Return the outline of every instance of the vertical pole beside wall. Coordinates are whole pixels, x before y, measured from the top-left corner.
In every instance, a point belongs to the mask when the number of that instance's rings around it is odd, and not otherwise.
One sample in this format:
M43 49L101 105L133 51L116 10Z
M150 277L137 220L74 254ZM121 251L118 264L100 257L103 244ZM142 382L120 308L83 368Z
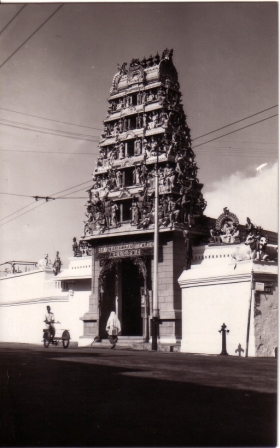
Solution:
M158 250L159 240L158 217L158 150L157 153L157 159L155 173L155 195L154 226L154 261L153 284L153 308L152 331L152 350L157 350L158 328L158 320L159 316L158 303Z
M249 301L248 317L247 326L246 345L245 357L248 357L249 345L250 326L251 314L252 299L253 291L253 270L251 273L250 296Z

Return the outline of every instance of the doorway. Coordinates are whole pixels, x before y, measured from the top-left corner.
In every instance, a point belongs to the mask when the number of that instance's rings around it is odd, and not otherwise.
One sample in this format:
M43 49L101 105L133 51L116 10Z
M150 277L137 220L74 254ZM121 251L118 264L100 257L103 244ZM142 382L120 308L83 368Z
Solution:
M132 260L122 260L122 315L121 319L122 329L122 335L127 336L143 336L141 310L141 287L143 287L144 283L143 275L139 271L138 267L134 264Z
M103 288L104 288L103 296L101 304L100 327L100 334L101 338L107 338L106 325L111 312L114 311L116 312L115 291L115 274L116 268L114 265L106 274Z

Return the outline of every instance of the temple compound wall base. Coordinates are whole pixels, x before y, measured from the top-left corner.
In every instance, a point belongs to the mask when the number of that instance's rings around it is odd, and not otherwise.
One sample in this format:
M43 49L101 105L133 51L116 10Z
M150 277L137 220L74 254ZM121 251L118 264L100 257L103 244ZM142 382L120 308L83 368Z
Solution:
M243 249L244 245L234 245L228 246L201 246L194 249L194 262L191 270L184 271L178 280L182 290L182 336L181 351L189 353L221 354L222 342L219 330L224 323L230 331L227 337L227 355L252 356L268 356L273 357L277 354L278 338L278 269L276 261L266 262L262 260L250 259L238 261L234 258L241 247Z

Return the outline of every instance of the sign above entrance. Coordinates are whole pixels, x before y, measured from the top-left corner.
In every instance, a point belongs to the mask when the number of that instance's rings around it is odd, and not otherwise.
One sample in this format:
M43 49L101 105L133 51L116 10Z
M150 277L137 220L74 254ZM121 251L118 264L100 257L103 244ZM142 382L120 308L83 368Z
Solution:
M146 242L132 243L106 246L100 246L96 248L95 258L100 259L124 258L131 257L148 256L153 254L154 243L151 241Z

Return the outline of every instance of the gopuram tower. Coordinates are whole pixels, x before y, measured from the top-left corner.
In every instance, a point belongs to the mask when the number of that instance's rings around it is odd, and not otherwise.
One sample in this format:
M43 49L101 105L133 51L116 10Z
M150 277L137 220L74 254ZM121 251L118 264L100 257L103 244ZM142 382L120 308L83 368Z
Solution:
M89 197L86 207L86 220L82 240L92 247L92 290L89 302L89 312L82 317L84 324L84 340L98 340L106 338L106 322L111 311L116 311L122 325L122 337L149 343L151 335L155 206L155 179L158 179L159 204L158 209L159 242L158 271L159 343L176 343L181 338L181 292L177 280L183 270L190 267L192 250L191 245L206 235L202 225L206 203L201 192L203 186L197 177L198 168L195 161L190 132L183 109L178 74L172 59L173 50L165 49L163 54L141 60L133 59L128 68L126 63L122 64L113 78L108 105L108 114L104 121L104 129L100 139L97 166L93 174L93 185L88 191Z

